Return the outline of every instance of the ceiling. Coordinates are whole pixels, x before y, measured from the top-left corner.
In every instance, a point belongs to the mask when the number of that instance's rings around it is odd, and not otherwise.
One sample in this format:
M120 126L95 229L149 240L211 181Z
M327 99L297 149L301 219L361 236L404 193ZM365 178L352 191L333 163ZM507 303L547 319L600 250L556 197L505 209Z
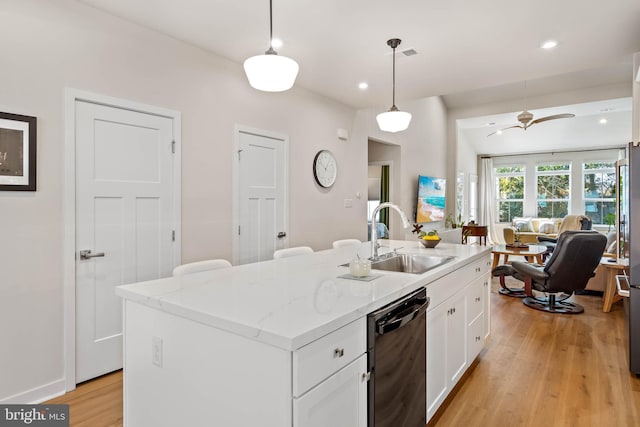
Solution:
M563 78L548 78L574 72L574 78L564 79L564 84L575 88L601 85L622 78L620 64L628 66L630 55L640 50L640 0L616 0L615 5L597 0L541 0L534 2L515 2L511 0L470 1L466 0L435 1L431 0L273 0L274 36L283 40L284 45L277 49L280 54L294 59L301 65L296 85L323 95L355 108L391 106L391 50L386 44L387 39L397 37L403 39L398 51L413 48L418 52L413 56L397 55L396 74L396 104L402 110L402 100L444 95L449 108L472 102L485 103L497 96L513 96L508 86L536 80L563 84ZM269 33L269 0L80 0L87 4L207 50L240 64L249 57L267 50ZM548 39L556 39L560 44L551 51L542 50L539 44ZM357 86L362 80L370 84L368 89L360 90ZM533 87L527 90L530 95L537 91ZM545 86L541 91L554 90Z
M558 119L536 124L525 130L517 128L505 130L500 134L488 135L500 129L518 124L517 115L521 111L457 120L459 147L464 146L481 155L509 155L527 153L543 153L590 150L623 146L632 139L632 98L624 98L539 109L531 109L535 119L555 114L568 113L576 114L574 118ZM601 123L601 119L606 119L606 123ZM461 140L468 145L460 145Z

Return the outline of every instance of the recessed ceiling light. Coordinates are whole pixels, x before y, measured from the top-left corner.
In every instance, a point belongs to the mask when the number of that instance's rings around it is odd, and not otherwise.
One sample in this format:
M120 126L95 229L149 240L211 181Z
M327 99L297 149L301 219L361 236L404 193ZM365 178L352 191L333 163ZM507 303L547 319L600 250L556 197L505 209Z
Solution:
M368 83L364 82L362 82L358 84L358 88L362 90L364 90L368 88Z
M601 118L599 121L600 124L605 124L609 121L605 118Z
M558 44L559 43L555 40L548 40L544 42L543 42L541 46L542 49L551 49L555 48Z
M283 45L283 43L281 39L276 38L272 38L271 43L273 48L276 49L281 48Z
M500 130L496 131L497 136L498 135L501 135L502 134L502 130Z

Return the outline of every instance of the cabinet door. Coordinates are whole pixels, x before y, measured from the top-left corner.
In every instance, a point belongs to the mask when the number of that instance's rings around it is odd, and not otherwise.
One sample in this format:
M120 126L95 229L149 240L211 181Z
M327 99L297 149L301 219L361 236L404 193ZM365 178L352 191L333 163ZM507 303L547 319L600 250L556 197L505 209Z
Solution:
M427 313L427 419L428 421L444 400L448 392L447 371L446 367L447 361L447 324L450 307L447 300L435 308Z
M451 298L447 319L446 337L447 341L446 350L447 348L447 370L449 387L452 388L457 382L465 371L467 358L466 352L467 334L466 309L465 303L466 301L466 292L460 292Z
M367 427L367 381L364 377L367 371L366 353L319 384L300 397L293 400L294 422L294 427Z
M478 317L469 324L468 333L468 355L469 363L471 363L480 352L482 350L484 341L483 330L483 317Z

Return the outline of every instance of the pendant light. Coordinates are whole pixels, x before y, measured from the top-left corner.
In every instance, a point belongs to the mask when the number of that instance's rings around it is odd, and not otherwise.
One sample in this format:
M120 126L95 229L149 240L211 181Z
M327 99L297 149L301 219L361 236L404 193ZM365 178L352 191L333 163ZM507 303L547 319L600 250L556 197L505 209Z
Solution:
M273 38L272 11L272 0L269 0L270 8L269 12L270 16L270 31L269 48L263 55L259 55L248 58L244 63L244 69L250 85L254 88L262 91L273 92L279 92L288 90L292 87L296 79L299 68L298 64L293 60L287 57L279 56L273 48L272 42Z
M399 111L395 104L395 50L402 41L399 39L391 39L387 41L387 45L393 49L393 99L391 108L386 112L378 114L376 118L380 129L387 132L396 132L406 130L408 127L412 117L410 113Z

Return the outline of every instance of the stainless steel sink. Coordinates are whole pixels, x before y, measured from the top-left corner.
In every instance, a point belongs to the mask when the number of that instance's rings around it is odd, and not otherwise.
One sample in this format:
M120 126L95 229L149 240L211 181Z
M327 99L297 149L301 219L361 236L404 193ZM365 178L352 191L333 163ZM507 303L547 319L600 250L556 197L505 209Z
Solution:
M444 256L426 255L399 253L399 254L373 262L373 260L370 268L380 270L420 274L447 263L455 258L452 256Z

